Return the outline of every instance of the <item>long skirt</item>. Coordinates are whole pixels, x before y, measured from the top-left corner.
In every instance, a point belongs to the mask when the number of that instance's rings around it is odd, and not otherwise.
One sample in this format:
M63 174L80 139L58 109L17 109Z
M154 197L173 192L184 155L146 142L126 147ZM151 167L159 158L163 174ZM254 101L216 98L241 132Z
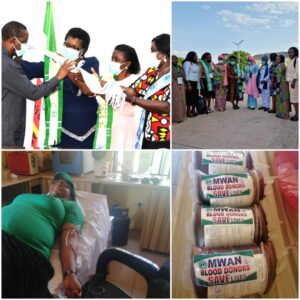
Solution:
M280 118L287 119L289 118L289 96L287 92L285 91L280 91L276 96L276 116Z
M186 116L186 97L184 87L184 85L182 84L173 83L172 88L172 121L175 122L180 122L185 120Z
M267 108L269 109L270 107L270 93L269 89L264 89L261 91L261 95L262 107Z
M215 109L219 111L224 111L226 109L226 105L227 91L225 87L224 86L220 86L216 88L215 89Z
M247 107L250 108L257 108L257 101L252 95L248 95Z
M298 80L295 85L295 88L291 88L291 82L288 82L289 86L290 100L291 103L298 103L299 99L299 91Z

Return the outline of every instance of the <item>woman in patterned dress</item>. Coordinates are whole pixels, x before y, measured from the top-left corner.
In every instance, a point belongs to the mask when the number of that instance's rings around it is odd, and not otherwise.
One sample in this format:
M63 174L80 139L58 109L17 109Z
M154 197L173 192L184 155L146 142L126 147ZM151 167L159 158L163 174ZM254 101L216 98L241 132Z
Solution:
M215 101L215 109L218 111L225 111L226 107L227 90L228 86L227 70L227 66L224 62L224 56L219 54L218 58L218 62L215 66L214 79Z
M143 139L141 141L142 145L141 148L146 149L170 148L170 66L170 34L161 34L153 39L151 45L151 52L154 53L158 62L158 66L148 68L143 75L132 84L130 88L123 88L123 92L127 95L126 101L133 105L137 105L145 110L145 116L141 119L136 146L138 149L139 137ZM152 89L153 88L155 92L147 96L147 91ZM155 84L161 87L157 90L155 90ZM148 97L145 100L144 96Z
M289 98L288 87L285 76L286 72L285 59L283 55L277 55L276 60L277 65L275 70L276 78L276 117L284 119L288 119L289 117Z
M271 65L270 66L270 95L272 98L272 109L268 111L270 112L268 113L276 113L276 76L275 71L277 64L276 65L276 60L277 54L275 53L271 53L270 56Z

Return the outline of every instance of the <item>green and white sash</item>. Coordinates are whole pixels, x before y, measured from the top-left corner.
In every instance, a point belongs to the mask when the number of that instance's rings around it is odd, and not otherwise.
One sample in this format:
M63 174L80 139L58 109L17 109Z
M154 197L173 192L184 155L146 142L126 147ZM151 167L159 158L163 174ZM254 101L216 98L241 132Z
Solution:
M236 92L239 98L238 100L242 100L243 98L243 87L241 79L238 79L237 81L236 88ZM242 75L239 64L236 63L234 66L234 71L236 76L241 77Z
M110 149L111 145L112 128L113 114L113 109L110 104L109 106L106 102L101 96L97 96L96 98L99 104L98 106L97 117L96 129L93 146L93 149L100 149L98 150Z
M207 90L209 91L213 91L213 86L212 82L213 72L211 67L210 64L203 60L200 60L200 62L203 68L207 85ZM210 75L211 73L211 77Z
M62 120L63 87L63 81L60 81L60 89L57 91L44 98L45 108L45 136L44 145L46 148L54 144L60 143L61 138ZM46 37L46 49L49 51L56 52L56 43L53 14L54 10L53 3L52 1L47 1L46 6L46 10L44 22L44 26L43 31ZM50 56L44 55L44 82L48 81L48 80L56 75L60 67L61 66L49 57Z
M236 63L234 66L234 69L236 76L241 77L241 72L239 64Z
M63 81L60 81L60 86L59 90L54 92L48 96L44 98L45 108L45 136L44 145L46 148L52 145L60 143L61 138L62 120L62 115L63 109L62 111L63 99ZM44 80L47 81L52 78L57 74L60 65L56 63L51 59L45 55L44 64Z

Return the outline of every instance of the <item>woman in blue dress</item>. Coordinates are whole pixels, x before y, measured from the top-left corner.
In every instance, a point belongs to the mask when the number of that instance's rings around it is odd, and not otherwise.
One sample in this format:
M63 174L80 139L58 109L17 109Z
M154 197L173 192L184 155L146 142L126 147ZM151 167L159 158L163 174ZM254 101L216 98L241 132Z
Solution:
M63 85L63 106L62 127L61 143L52 146L60 148L81 149L89 149L93 148L93 144L97 117L97 110L98 106L96 98L92 95L87 87L79 89L75 73L70 72L68 76L65 79ZM85 70L89 72L92 67L99 73L99 63L96 57L85 57L90 42L90 38L88 33L80 28L71 28L66 35L63 50L63 56L74 61L78 64ZM34 63L22 61L21 64L24 71L30 79L44 77L44 62Z

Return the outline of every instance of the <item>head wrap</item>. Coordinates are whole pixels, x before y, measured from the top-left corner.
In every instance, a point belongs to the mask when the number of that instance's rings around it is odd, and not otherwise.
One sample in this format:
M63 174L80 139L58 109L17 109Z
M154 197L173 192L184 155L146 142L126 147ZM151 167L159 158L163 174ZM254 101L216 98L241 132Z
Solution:
M255 63L255 61L253 57L254 56L249 55L247 58L247 60L252 62Z
M63 180L69 185L71 194L71 200L76 201L76 192L75 185L72 178L69 174L62 172L60 173L56 173L54 177L54 180Z
M261 59L263 61L268 61L268 56L267 55L263 55Z
M218 56L218 60L224 60L224 56L222 54Z

